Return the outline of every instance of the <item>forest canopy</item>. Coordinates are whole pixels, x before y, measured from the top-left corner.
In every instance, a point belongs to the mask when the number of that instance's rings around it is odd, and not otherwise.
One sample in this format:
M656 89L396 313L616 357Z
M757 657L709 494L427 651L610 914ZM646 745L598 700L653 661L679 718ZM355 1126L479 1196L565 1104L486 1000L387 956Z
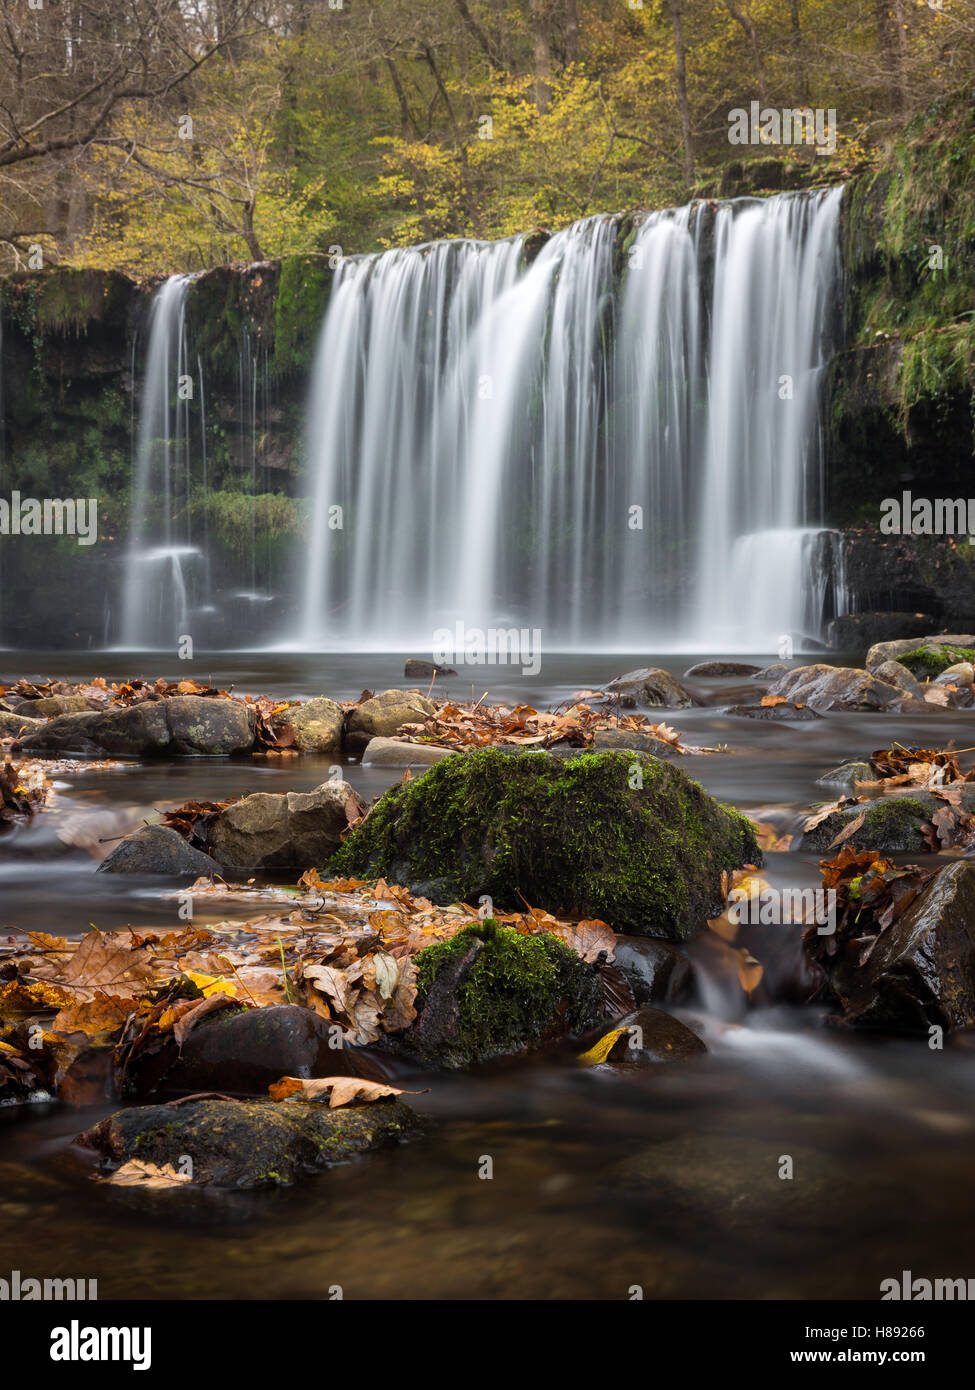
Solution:
M782 155L809 163L823 179L840 177L874 160L919 110L975 81L974 0L0 0L0 269L12 270L65 261L147 274L329 249L352 253L452 236L501 237L538 226L556 228L588 213L680 203L733 162ZM835 111L835 149L827 155L809 144L787 149L729 141L730 113L757 102L762 109Z

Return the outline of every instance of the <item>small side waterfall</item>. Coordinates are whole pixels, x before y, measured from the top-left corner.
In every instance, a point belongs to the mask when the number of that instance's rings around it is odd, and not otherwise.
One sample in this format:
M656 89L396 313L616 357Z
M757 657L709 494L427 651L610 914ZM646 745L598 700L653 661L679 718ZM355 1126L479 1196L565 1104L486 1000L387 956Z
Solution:
M126 649L172 647L187 628L187 569L201 558L200 550L188 541L187 523L178 531L173 512L188 502L191 488L191 447L188 402L177 383L188 374L185 305L191 275L171 276L153 296L149 316L149 333L143 392L134 457L129 532L122 587L121 645Z
M783 634L819 636L824 620L823 556L832 554L815 525L821 491L818 387L831 348L828 325L837 266L837 227L841 189L650 213L622 247L618 218L590 217L551 237L528 265L523 243L451 242L348 261L337 272L312 379L309 454L315 496L303 599L303 645L428 649L438 627L532 626L549 649L585 647L776 650ZM619 288L617 258L626 263Z

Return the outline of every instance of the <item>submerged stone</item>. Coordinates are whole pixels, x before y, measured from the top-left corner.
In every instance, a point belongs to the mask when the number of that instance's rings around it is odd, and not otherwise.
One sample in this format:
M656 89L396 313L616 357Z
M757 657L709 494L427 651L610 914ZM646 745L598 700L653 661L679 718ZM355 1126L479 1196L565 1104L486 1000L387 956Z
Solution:
M562 759L543 752L505 752L487 749L447 758L421 775L386 792L329 862L329 872L407 884L442 903L460 900L475 903L486 894L501 908L522 909L526 901L554 912L602 919L619 931L681 940L700 928L721 904L720 871L762 861L753 830L746 818L714 801L679 768L644 753L607 752Z

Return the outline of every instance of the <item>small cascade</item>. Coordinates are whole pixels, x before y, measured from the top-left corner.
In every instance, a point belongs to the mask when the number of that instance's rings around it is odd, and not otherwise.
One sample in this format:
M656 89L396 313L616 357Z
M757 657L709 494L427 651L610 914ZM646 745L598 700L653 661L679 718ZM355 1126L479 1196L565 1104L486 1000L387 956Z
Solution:
M829 358L828 310L838 268L837 235L841 188L826 193L734 202L720 207L715 222L714 282L708 372L708 412L699 505L697 510L696 631L707 645L765 650L806 620L812 598L805 585L812 545L807 529L821 490L822 464L818 413L821 377ZM749 570L745 557L767 557L771 548L784 567L778 574L764 560ZM759 532L755 544L743 546L744 538ZM782 532L795 531L791 544Z
M192 486L192 454L188 400L178 383L189 374L185 314L187 292L192 276L176 274L167 279L153 297L149 315L149 337L134 459L128 545L124 564L120 645L127 649L174 647L187 624L189 575L203 553L191 543L188 507Z

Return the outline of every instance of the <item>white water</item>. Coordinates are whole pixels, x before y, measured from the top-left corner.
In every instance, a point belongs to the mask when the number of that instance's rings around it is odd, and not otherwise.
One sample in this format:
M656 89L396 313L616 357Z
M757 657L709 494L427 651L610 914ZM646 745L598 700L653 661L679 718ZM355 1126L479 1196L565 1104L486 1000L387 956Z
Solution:
M552 237L526 268L522 243L443 243L345 262L338 270L312 374L309 451L314 498L302 604L302 646L429 650L441 625L539 627L543 646L776 650L782 635L819 636L828 581L816 521L821 492L818 404L821 371L830 350L826 327L837 267L837 223L841 190L654 213L643 220L628 250L621 289L613 279L617 218L591 217Z
M179 398L178 380L188 372L185 321L186 297L191 275L170 276L152 298L149 316L149 336L132 482L129 534L122 585L121 646L127 649L173 647L187 626L187 593L186 568L200 553L185 541L185 532L177 536L174 515L177 501L188 497L190 485L190 447L187 403Z

